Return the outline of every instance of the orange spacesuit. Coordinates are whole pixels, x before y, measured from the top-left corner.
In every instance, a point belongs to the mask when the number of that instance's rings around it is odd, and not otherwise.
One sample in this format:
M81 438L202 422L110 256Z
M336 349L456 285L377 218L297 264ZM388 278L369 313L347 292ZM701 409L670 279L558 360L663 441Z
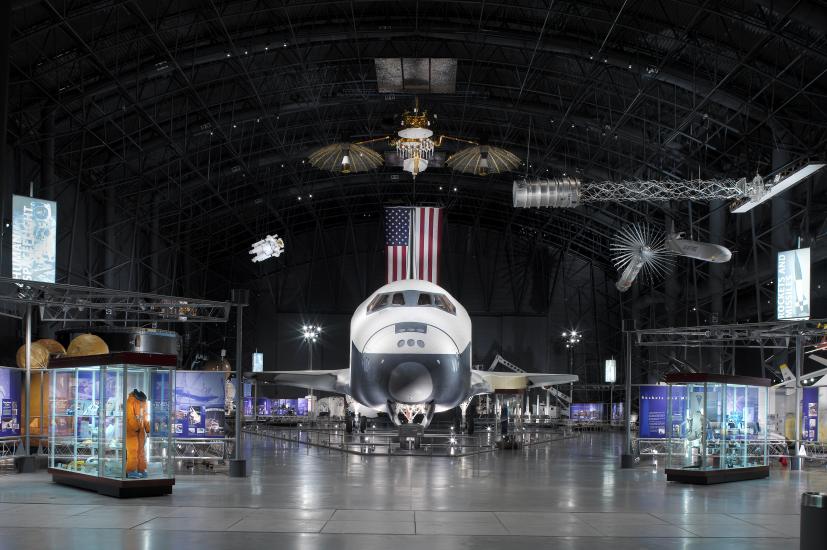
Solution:
M145 446L146 435L150 430L150 421L147 406L146 395L135 388L128 396L125 414L127 426L126 443L127 477L145 477L147 466Z

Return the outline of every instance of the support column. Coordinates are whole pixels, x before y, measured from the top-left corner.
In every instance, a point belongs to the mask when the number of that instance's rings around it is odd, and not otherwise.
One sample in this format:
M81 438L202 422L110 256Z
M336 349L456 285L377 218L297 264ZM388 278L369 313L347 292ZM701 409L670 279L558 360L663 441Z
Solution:
M637 457L633 455L632 442L631 417L632 367L632 351L634 322L628 327L629 320L624 320L623 324L625 364L625 372L624 421L625 431L624 448L621 457L621 468L632 468L635 466Z
M246 460L243 456L242 446L243 388L243 368L242 364L243 332L242 328L243 308L249 304L249 290L232 289L232 301L236 309L236 336L235 365L237 385L235 400L235 448L234 457L230 462L229 477L247 477Z
M54 201L56 197L54 175L55 154L54 113L53 109L45 108L42 112L43 121L41 127L41 135L43 140L41 144L40 181L40 185L38 195L43 198Z
M33 310L32 305L27 303L24 317L25 357L25 387L24 387L26 407L25 408L24 421L25 435L23 452L18 455L15 459L15 464L18 472L23 473L31 473L35 471L35 456L31 455L30 421L31 399L31 355L32 333L32 318ZM43 425L41 416L41 426Z
M711 297L709 324L722 324L724 280L730 264L711 263L708 267L709 271L709 293ZM711 243L723 245L726 228L727 215L728 211L727 202L717 200L710 203L709 231L709 239ZM724 373L722 357L723 353L723 348L710 348L710 364L713 372Z
M0 189L4 190L0 198L0 221L11 219L12 195L15 191L11 168L11 157L7 150L8 99L9 77L11 1L1 1L0 6ZM11 273L10 260L4 257L3 250L5 249L6 235L10 235L11 231L6 231L4 225L0 223L0 230L3 236L3 240L0 244L0 267L4 267L4 273ZM8 262L9 268L5 267Z
M790 463L790 470L798 470L802 469L803 458L799 456L799 449L801 445L801 432L802 394L801 381L801 377L803 365L803 349L802 336L798 333L795 338L795 444L794 455Z

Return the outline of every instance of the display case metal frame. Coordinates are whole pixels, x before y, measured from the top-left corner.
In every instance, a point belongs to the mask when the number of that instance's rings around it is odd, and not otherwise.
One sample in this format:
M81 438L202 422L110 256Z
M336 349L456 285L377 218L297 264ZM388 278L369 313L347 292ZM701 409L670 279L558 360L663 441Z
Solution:
M119 392L122 419L120 429L120 476L105 476L105 461L101 454L103 448L102 439L106 422L106 402L102 394L98 392L98 455L97 473L74 471L55 467L54 461L59 449L66 448L77 458L77 415L73 414L73 444L59 442L55 433L56 403L57 397L56 392L50 392L51 420L50 424L49 465L48 471L55 482L95 491L101 494L117 497L138 497L170 494L175 483L174 474L174 444L172 416L175 410L175 372L178 357L171 355L124 352L99 355L61 358L52 360L49 366L50 378L56 381L58 373L74 371L75 380L80 369L99 368L97 384L104 386L104 378L110 369L122 369ZM142 479L129 479L126 475L126 403L129 370L144 370L146 375L161 369L170 374L165 399L168 404L166 438L166 465L161 476ZM76 410L80 399L76 395L73 404Z
M681 423L686 424L690 397L690 388L703 385L700 421L700 441L698 461L682 467L665 469L667 481L707 485L734 481L765 478L769 476L767 426L768 389L772 381L763 378L707 373L675 373L666 376L666 382L669 386L666 424L667 432L666 449L668 466L672 465L678 447L685 458L688 435L674 433L673 408L673 390L676 386L685 387L687 404L683 410ZM758 389L755 416L759 432L756 439L730 437L727 400L728 390L733 386L733 393L739 388L745 388L745 405L747 388ZM711 427L709 394L713 386L718 386L721 395L720 403L716 402L716 413L719 423L719 433L717 451L711 454L708 436ZM731 442L741 442L744 466L728 466L727 461ZM760 391L764 391L764 418L760 418ZM752 458L761 457L761 465L750 464Z

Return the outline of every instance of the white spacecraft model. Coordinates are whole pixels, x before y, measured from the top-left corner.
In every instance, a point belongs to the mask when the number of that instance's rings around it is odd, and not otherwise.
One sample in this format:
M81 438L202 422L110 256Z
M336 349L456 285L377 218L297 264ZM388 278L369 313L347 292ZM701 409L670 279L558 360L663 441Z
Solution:
M650 280L667 275L669 268L673 265L675 256L682 256L713 263L724 263L730 261L732 254L725 246L691 240L683 238L683 233L672 232L665 236L658 230L646 224L636 224L624 227L619 231L611 245L614 264L621 273L615 287L621 292L627 291L641 272Z
M261 379L285 385L341 393L352 397L358 413L369 417L385 411L395 424L417 423L427 427L435 413L452 409L475 395L490 393L500 390L517 390L577 382L577 375L491 372L473 369L471 358L471 320L463 306L442 288L430 282L418 280L400 280L381 287L356 309L351 319L350 334L350 368L340 370L278 371L246 374L250 378Z
M273 257L279 257L283 252L285 247L283 239L279 238L278 235L269 235L253 244L249 254L254 255L251 262L260 262Z
M670 233L665 240L666 248L677 255L691 258L712 263L726 263L731 259L732 255L731 251L727 248L723 246L710 243L701 242L685 239L683 237L683 233Z

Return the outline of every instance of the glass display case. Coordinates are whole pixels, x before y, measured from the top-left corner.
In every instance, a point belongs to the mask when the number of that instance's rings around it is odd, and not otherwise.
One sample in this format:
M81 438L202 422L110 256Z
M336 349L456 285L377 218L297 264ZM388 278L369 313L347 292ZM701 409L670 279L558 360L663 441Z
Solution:
M114 353L102 355L58 358L49 363L49 392L50 423L49 442L49 471L56 482L93 490L113 496L147 496L171 493L174 482L174 443L172 431L175 393L175 374L176 356L138 353Z
M667 426L672 428L668 435L666 476L669 481L708 484L767 477L769 473L767 437L767 409L770 380L750 377L696 373L675 373L666 376L669 391L667 401Z

